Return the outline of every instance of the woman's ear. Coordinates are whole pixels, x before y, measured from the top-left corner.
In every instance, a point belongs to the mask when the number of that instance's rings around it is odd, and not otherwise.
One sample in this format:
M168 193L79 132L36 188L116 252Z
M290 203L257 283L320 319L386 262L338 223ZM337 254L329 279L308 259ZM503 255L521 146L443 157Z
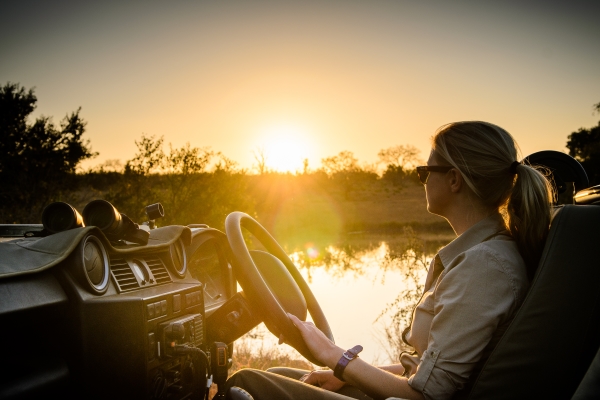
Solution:
M452 193L457 193L461 190L464 183L464 180L460 172L456 169L451 169L448 173L447 177L449 186Z

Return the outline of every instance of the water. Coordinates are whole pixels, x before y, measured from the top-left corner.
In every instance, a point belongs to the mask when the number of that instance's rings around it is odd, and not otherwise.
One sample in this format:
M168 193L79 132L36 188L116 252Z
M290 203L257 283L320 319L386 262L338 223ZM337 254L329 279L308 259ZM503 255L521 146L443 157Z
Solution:
M434 237L424 238L410 231L398 237L380 237L365 235L354 238L348 238L340 244L320 246L310 243L294 251L290 255L309 284L329 322L336 342L341 348L350 348L359 343L364 347L361 357L371 363L379 365L390 363L396 353L394 346L389 344L385 337L384 328L394 325L393 316L404 310L405 320L420 295L420 286L424 281L429 261L438 249L452 239L448 237ZM277 346L277 339L262 325L252 333L260 335L263 346ZM397 304L385 313L384 311L398 299Z

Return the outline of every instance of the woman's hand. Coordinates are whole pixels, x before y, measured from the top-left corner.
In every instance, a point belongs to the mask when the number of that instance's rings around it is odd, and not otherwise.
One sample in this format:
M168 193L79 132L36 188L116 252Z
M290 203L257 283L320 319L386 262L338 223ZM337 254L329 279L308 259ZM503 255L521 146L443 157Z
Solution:
M388 372L369 364L357 357L355 361L350 362L344 371L344 378L349 384L357 387L373 398L399 397L403 398L424 400L423 395L408 385L408 379L394 374L400 371L398 367L393 367L393 373ZM333 369L344 352L324 335L315 325L309 322L303 322L296 317L288 313L288 317L300 332L307 346L311 352L319 361ZM303 377L303 381L310 384L320 385L323 389L338 390L345 384L335 378L332 371L316 371Z
M322 363L330 367L335 366L342 355L344 350L337 346L318 329L313 323L302 321L292 314L288 313L288 316L294 325L300 332L307 346L315 358Z
M326 390L335 392L341 389L346 383L334 377L332 370L316 370L307 374L300 378L300 381L311 385L319 387Z

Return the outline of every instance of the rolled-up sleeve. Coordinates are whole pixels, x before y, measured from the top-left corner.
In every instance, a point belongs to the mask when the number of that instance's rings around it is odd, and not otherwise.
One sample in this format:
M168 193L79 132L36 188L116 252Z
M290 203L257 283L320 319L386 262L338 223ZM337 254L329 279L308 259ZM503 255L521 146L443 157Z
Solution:
M484 245L480 245L462 254L447 267L430 294L433 310L433 318L431 324L427 348L423 353L415 374L409 378L409 384L416 390L422 392L425 398L439 400L450 399L454 393L464 387L475 365L479 360L499 325L510 319L519 303L519 294L512 275L505 270L506 261L500 259L498 254Z

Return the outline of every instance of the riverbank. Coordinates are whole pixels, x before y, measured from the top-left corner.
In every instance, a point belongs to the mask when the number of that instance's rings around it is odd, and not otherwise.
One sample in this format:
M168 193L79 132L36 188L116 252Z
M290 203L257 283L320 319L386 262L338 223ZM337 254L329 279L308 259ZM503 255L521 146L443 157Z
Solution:
M256 217L277 239L292 246L309 241L324 242L337 242L345 239L349 236L372 235L401 235L408 226L422 237L437 238L446 241L455 235L446 220L429 213L426 208L426 201L423 185L407 182L401 187L386 191L381 188L363 190L360 196L345 198L329 188L312 187L307 190L286 191L283 187L272 186L267 190L268 195L258 201L256 207Z

